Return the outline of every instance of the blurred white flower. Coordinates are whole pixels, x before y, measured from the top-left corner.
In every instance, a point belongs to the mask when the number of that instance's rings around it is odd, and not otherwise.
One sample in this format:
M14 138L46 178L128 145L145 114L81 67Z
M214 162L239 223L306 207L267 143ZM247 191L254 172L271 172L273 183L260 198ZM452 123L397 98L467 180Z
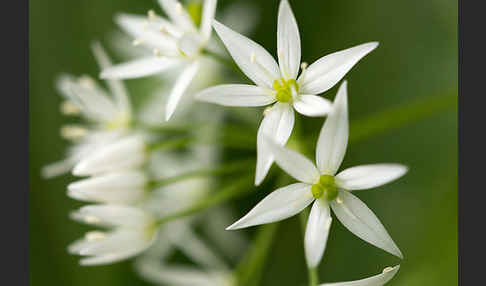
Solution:
M171 265L162 263L158 259L150 258L151 259L138 260L136 266L139 274L144 278L157 284L179 286L231 286L235 285L235 279L230 271L212 270L205 270L190 266L180 265Z
M81 125L68 125L61 128L61 134L64 138L72 140L74 144L68 151L67 158L58 162L53 163L46 166L41 170L44 177L53 177L70 171L79 160L98 148L115 140L125 133L131 124L132 116L131 104L125 88L122 82L118 80L106 80L109 91L107 91L96 83L91 77L86 76L76 77L69 75L62 75L56 80L56 85L59 92L65 99L61 106L61 111L67 115L80 115L87 120L89 124ZM92 50L100 68L105 68L111 65L111 61L102 47L99 43L95 42L92 46Z
M278 46L277 50L279 65L274 59L263 47L242 35L230 29L221 23L214 21L213 26L238 66L256 85L233 84L215 86L202 91L196 97L200 100L227 106L264 106L275 103L272 107L265 110L265 116L258 130L257 145L257 163L255 179L255 184L259 185L265 177L273 161L271 152L267 152L264 142L263 137L267 135L283 146L290 136L294 123L294 109L305 116L325 116L330 110L331 104L328 100L315 95L326 91L332 87L363 57L377 47L378 43L374 42L364 44L328 55L319 59L307 68L307 64L301 62L301 56L300 37L296 21L287 0L281 0L279 9L277 37ZM299 65L303 68L298 78Z
M91 176L116 171L133 169L141 167L147 162L149 153L147 149L146 139L140 134L132 134L118 139L105 146L101 146L85 157L80 160L74 167L72 173L77 176Z
M371 277L359 280L343 282L329 283L320 284L320 286L380 286L384 285L392 279L398 271L401 265L397 265L397 266L385 268L382 273Z
M379 220L363 202L349 192L377 187L392 181L404 175L407 171L407 167L397 164L380 164L364 165L346 169L336 175L345 153L348 139L349 126L348 119L346 81L339 88L333 108L321 130L316 149L316 159L317 167L308 159L302 155L286 148L267 139L268 148L274 155L277 164L289 174L300 182L278 189L270 194L254 207L250 212L226 229L236 229L278 221L295 215L314 202L308 220L305 235L305 251L308 264L312 267L318 265L324 252L331 223L330 207L345 227L362 239L390 253L402 258L402 253L393 241Z
M76 254L89 257L80 260L80 265L96 265L112 263L132 257L147 249L151 245L155 238L157 233L157 227L156 222L152 215L140 209L126 206L105 204L107 205L93 205L85 206L72 214L72 218L82 222L110 228L112 229L108 231L96 231L88 232L85 237L71 244L68 248L70 253Z
M166 120L170 119L183 95L200 68L200 57L202 52L207 46L212 30L211 23L214 18L217 0L205 0L203 6L201 15L198 9L193 9L192 16L177 0L159 0L160 5L171 21L157 15L151 9L148 13L148 18L134 15L122 14L116 17L117 22L123 30L135 38L133 45L145 45L153 49L154 55L131 61L104 69L101 74L101 78L136 78L155 74L177 66L184 66L169 95L166 107ZM200 21L199 30L197 27Z

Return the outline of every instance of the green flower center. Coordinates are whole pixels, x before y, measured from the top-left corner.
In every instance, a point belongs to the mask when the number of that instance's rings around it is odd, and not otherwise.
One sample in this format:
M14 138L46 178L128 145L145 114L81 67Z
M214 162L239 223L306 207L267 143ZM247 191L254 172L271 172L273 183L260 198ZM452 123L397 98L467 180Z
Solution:
M318 182L316 184L312 185L312 193L314 198L317 199L324 197L327 201L331 201L335 199L336 198L338 194L338 190L335 184L335 180L333 176L329 175L321 175Z
M276 97L277 101L282 102L289 102L292 100L293 96L293 92L298 93L298 85L295 79L285 80L282 78L278 80L275 80L273 84L273 88L276 92Z
M188 12L193 21L196 26L200 26L201 21L202 17L202 6L201 1L191 1L190 3L186 4L186 9Z

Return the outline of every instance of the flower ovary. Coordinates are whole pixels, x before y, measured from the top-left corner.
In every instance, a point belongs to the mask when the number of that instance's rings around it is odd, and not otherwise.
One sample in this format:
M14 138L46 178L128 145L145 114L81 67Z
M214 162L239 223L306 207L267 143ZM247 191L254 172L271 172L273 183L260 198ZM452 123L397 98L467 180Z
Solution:
M293 98L293 89L296 94L298 91L298 85L295 79L286 80L282 78L278 80L275 80L272 87L276 92L276 97L277 101L282 102L290 102Z
M334 177L329 175L321 175L320 179L319 177L319 182L313 185L312 186L312 193L315 199L317 199L323 197L328 201L331 201L337 198L338 193L337 186L336 188Z

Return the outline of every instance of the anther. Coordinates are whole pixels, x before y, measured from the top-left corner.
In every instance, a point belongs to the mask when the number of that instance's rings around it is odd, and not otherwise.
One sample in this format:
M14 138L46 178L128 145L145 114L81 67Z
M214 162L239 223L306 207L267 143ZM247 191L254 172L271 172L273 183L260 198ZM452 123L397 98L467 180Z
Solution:
M250 58L251 63L254 64L256 63L256 56L255 52L252 52Z
M308 64L306 62L302 62L301 65L301 69L304 70L308 67Z
M153 54L158 57L162 56L161 55L161 53L159 49L153 49Z
M93 231L86 233L85 237L87 241L95 241L104 239L106 237L105 233L104 233L100 231Z
M95 84L92 78L86 75L84 75L79 78L78 82L82 87L87 88L92 88L96 85Z
M393 269L393 267L387 267L385 268L384 268L382 273L386 273L392 271Z
M62 113L66 115L76 115L80 113L80 109L74 104L68 101L64 101L61 105L60 108Z
M184 9L181 3L177 2L176 5L176 11L180 14L182 14Z
M139 39L134 39L136 40L133 40L132 44L133 46L137 46L143 43L143 41Z
M98 217L90 215L84 217L84 221L87 223L99 223L101 221Z
M270 112L272 108L272 106L268 106L270 107L266 107L263 112L263 116L267 116Z
M157 18L156 13L152 10L150 10L147 12L149 20L155 20Z
M337 197L336 200L337 203L342 204L343 202L343 200L339 197Z
M68 126L63 126L60 131L62 137L68 139L75 140L84 137L88 132L86 128L80 126L72 125L66 125Z
M160 26L159 31L164 34L169 34L169 32L164 26Z

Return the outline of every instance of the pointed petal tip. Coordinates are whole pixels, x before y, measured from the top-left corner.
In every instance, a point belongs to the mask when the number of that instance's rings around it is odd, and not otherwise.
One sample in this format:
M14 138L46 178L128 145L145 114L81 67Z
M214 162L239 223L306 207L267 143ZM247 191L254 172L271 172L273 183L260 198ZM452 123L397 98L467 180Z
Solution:
M224 229L227 230L236 230L241 228L241 226L239 226L238 220L237 222L236 222L229 226Z

